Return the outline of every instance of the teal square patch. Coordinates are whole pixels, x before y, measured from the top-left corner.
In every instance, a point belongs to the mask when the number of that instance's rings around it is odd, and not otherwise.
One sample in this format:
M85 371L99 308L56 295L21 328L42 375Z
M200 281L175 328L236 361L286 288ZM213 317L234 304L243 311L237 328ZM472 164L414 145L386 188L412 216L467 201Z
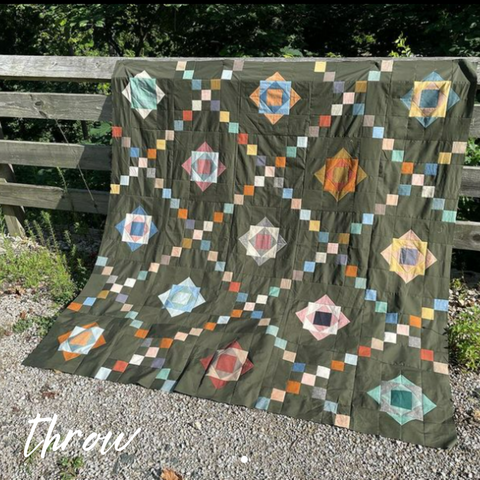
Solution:
M157 105L156 82L157 81L153 78L135 77L130 79L131 99L131 104L132 108L137 109L155 110Z
M390 401L392 406L403 409L407 410L411 410L413 402L412 399L412 394L410 391L396 390L391 390L391 396Z

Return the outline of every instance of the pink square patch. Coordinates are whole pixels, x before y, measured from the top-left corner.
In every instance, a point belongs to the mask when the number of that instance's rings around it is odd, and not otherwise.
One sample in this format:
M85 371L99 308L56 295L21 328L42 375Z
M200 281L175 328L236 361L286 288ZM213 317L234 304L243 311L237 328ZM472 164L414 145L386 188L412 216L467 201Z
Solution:
M270 235L264 234L257 234L255 238L255 247L259 250L267 250L271 248L272 238Z
M211 172L211 160L207 159L200 159L196 162L196 166L195 170L196 170L198 174L204 174L209 175Z

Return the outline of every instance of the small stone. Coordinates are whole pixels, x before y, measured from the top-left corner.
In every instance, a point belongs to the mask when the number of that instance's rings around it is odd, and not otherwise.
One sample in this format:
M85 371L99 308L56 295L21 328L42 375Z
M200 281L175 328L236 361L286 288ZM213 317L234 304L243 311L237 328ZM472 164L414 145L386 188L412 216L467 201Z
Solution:
M474 409L472 412L471 416L473 420L477 423L480 423L480 409Z

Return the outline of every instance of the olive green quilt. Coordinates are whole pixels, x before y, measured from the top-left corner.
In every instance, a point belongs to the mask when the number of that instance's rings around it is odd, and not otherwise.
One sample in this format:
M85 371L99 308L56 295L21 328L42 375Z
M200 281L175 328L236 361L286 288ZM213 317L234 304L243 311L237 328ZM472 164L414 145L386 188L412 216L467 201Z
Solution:
M446 335L451 254L461 176L476 86L476 72L466 60L366 60L358 61L191 60L126 60L117 62L112 80L114 120L112 129L113 169L109 209L102 246L92 275L84 290L67 308L24 364L122 383L133 383L167 392L177 392L436 447L451 447L456 439L448 371Z

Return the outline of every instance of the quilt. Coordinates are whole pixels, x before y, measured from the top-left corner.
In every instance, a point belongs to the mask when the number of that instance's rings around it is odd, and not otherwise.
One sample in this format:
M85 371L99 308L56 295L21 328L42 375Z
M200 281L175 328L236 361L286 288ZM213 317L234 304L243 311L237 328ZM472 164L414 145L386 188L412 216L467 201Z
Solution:
M89 377L201 397L434 447L450 448L456 439L448 371L447 324L450 265L459 189L477 81L474 68L464 59L259 60L237 59L199 60L135 59L117 61L112 81L114 120L112 128L113 167L109 211L98 259L85 289L62 313L46 337L23 363Z

